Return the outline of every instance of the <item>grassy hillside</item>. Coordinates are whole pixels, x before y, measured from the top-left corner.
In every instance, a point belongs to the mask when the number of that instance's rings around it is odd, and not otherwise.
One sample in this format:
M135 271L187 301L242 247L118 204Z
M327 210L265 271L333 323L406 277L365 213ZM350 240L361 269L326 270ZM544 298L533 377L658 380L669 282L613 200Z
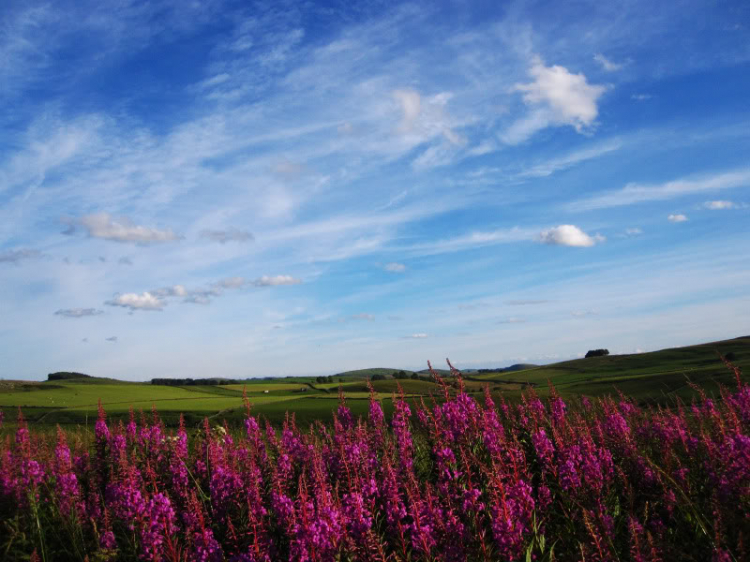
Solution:
M733 354L735 364L746 372L750 369L750 336L730 340L632 355L613 355L574 360L512 372L480 374L471 379L496 382L509 381L532 384L540 394L547 394L549 382L563 395L595 395L610 394L619 391L643 402L668 402L672 396L690 397L695 393L690 384L696 384L711 394L718 395L719 385L730 386L734 384L734 376L720 360L719 355Z
M334 375L333 378L337 380L340 378L366 380L375 375L389 376L403 370L406 374L411 375L413 371L394 368L369 368L367 369L363 369L348 371Z
M317 419L330 420L341 388L354 413L366 413L369 394L367 380L376 375L386 375L387 379L371 381L387 413L391 408L391 397L400 387L411 400L443 393L433 381L389 378L396 369L375 368L348 372L333 376L334 382L318 384L313 377L288 377L281 379L256 379L218 386L163 386L144 383L130 383L93 377L65 376L46 382L0 381L0 409L6 414L6 421L14 420L18 406L30 422L41 425L93 423L100 398L111 420L128 417L130 407L147 415L154 405L165 423L175 424L183 412L189 425L197 425L205 417L238 421L244 416L243 391L252 405L253 411L276 423L282 422L287 412L294 412L299 422L305 424ZM720 385L734 386L734 377L718 356L732 354L735 365L750 373L750 336L730 340L636 355L614 355L569 361L543 366L489 373L467 372L465 378L466 391L479 397L488 385L493 395L512 401L518 400L525 389L532 387L542 396L549 394L551 383L563 397L594 396L621 392L643 403L672 404L676 396L689 400L696 395L695 384L710 395L718 396ZM448 371L440 370L440 374L450 382Z

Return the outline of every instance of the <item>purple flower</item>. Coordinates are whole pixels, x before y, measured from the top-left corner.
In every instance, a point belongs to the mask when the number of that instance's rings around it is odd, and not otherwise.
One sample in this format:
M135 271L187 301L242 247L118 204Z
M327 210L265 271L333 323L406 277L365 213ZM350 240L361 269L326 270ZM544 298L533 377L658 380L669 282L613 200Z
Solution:
M211 529L204 528L199 532L194 533L193 537L194 549L191 560L198 562L221 562L224 558L221 546L215 538Z
M555 451L554 446L549 438L548 438L544 429L540 429L532 434L532 440L537 456L540 460L544 468L552 465Z
M168 497L161 493L156 493L149 501L146 507L144 524L141 530L141 545L143 557L148 560L160 559L163 551L165 538L174 535L177 529L175 514L170 501Z
M554 397L550 402L551 417L556 424L558 424L562 422L564 418L567 407L564 401L558 397Z
M114 533L110 530L103 532L100 538L99 544L102 549L111 550L116 549L116 541Z
M373 398L371 398L369 406L369 419L371 423L374 427L379 427L383 425L384 419L384 414L381 406L379 402Z

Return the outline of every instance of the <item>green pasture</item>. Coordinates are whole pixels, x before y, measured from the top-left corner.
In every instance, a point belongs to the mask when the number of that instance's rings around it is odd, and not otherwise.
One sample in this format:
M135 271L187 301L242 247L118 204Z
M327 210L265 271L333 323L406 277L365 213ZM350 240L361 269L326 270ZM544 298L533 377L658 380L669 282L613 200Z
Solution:
M219 388L223 388L237 391L241 394L245 390L248 395L262 394L267 391L270 393L287 393L291 391L303 392L311 389L310 386L306 384L282 382L281 383L271 382L267 382L261 383L255 382L251 384L244 383L240 384L223 385Z
M507 383L518 386L526 384L533 385L536 392L542 395L548 394L551 383L562 396L588 395L597 396L620 392L638 401L646 403L670 403L677 397L689 399L699 394L693 389L696 385L710 395L717 396L721 386L734 387L735 377L719 358L731 353L735 358L733 363L747 373L750 368L750 336L731 340L641 354L594 357L569 361L512 372L478 374L469 378L476 382ZM510 397L522 391L507 389Z
M215 395L204 391L189 391L179 387L158 386L143 384L97 384L59 383L55 382L24 385L15 385L9 388L0 388L0 404L3 408L32 407L40 407L60 409L87 406L96 407L99 398L107 409L114 405L127 405L134 402L148 401L152 402L175 401L191 399L198 397L215 397Z
M182 413L188 425L197 426L207 417L218 423L224 420L239 425L245 414L243 390L254 413L278 424L283 422L288 412L293 413L299 424L306 425L316 420L329 421L338 404L340 388L355 415L366 415L369 401L368 376L399 371L379 368L348 372L334 378L336 382L317 384L314 377L274 379L255 379L224 385L161 386L144 383L128 383L96 378L46 382L0 381L0 408L6 415L6 425L13 424L19 406L29 422L37 426L92 424L97 414L97 404L100 399L110 420L127 419L131 406L138 415L149 415L153 406L166 424L175 425ZM689 401L698 395L696 387L712 396L718 396L722 386L733 389L735 376L720 360L719 355L733 354L735 364L746 372L750 369L750 336L719 342L642 354L596 357L502 373L469 373L464 380L465 390L479 399L487 386L494 396L515 402L530 387L541 396L549 395L551 383L563 398L624 394L641 403L673 404L676 397ZM401 389L408 401L442 397L443 389L433 381L388 378L371 382L387 415L393 409L392 398ZM448 384L455 384L455 380L441 372Z

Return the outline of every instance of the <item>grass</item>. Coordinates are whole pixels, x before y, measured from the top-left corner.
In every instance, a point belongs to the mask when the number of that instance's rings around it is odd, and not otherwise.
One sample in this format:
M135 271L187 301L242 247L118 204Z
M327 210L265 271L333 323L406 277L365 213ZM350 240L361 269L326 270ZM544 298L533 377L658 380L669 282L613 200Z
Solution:
M397 369L366 369L335 376L335 382L318 384L313 377L286 378L273 380L255 379L222 386L191 386L177 387L121 382L98 378L47 382L0 381L0 408L4 411L8 422L15 419L15 412L20 406L29 421L39 426L59 424L85 424L95 417L99 398L112 419L126 419L130 408L149 412L154 404L165 423L175 424L182 412L189 424L198 424L205 416L239 423L244 415L243 390L253 405L253 411L276 423L283 421L287 411L294 412L299 422L305 424L318 420L329 421L338 402L338 390L342 390L355 414L365 413L369 394L366 378L376 374L390 374ZM717 356L732 352L736 357L735 364L747 372L750 368L750 336L720 342L634 355L619 355L575 360L510 372L468 374L465 382L468 393L480 393L489 384L492 394L515 402L530 385L542 396L549 395L550 382L563 397L599 396L621 392L641 403L671 404L676 396L688 400L697 395L692 385L699 385L708 395L718 396L720 385L733 386L734 377ZM388 379L371 382L387 412L391 409L391 396L400 386L410 399L442 393L434 382L408 379L400 380Z
M563 396L615 394L618 390L641 402L667 402L674 396L687 397L694 395L691 383L702 387L710 394L718 394L719 385L731 386L735 379L718 357L733 352L736 357L735 364L746 372L750 367L750 336L712 343L631 355L614 355L569 361L513 372L482 374L470 377L473 381L508 382L532 384L539 394L547 395L550 382Z

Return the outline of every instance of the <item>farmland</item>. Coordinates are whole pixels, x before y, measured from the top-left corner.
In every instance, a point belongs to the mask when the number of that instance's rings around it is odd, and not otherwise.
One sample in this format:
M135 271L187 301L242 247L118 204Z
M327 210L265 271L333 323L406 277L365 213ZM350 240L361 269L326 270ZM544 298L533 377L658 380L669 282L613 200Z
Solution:
M407 400L413 402L442 394L440 388L421 373L422 379L392 379L397 369L378 368L334 374L332 382L316 383L314 377L289 377L281 379L252 379L224 385L166 386L94 378L58 380L45 382L0 381L0 407L8 421L13 420L19 406L31 425L54 427L57 423L66 426L91 424L96 416L98 400L104 405L111 419L127 419L130 410L148 412L155 406L166 424L174 427L183 413L188 426L197 426L205 416L214 421L227 420L231 425L244 419L243 391L247 397L254 413L276 424L283 422L287 412L293 412L299 423L306 424L316 420L330 421L341 389L355 415L366 413L369 394L367 379L375 375L388 376L371 382L387 415L393 410L393 395L401 388ZM479 396L487 385L492 395L512 402L519 400L523 392L531 388L542 397L549 396L550 383L562 397L602 396L621 392L641 404L672 404L676 396L688 401L696 395L696 385L712 396L717 396L721 385L730 386L734 379L718 357L728 354L739 368L750 371L750 336L731 340L633 355L614 355L569 361L515 371L472 373L465 375L466 392ZM413 371L404 371L410 377Z
M726 366L734 387L723 389L720 402L704 397L687 408L645 408L625 397L563 398L546 385L543 400L529 393L520 404L494 399L487 383L483 396L472 393L479 380L463 389L459 380L434 382L449 396L437 403L413 404L422 381L408 381L409 393L393 397L393 414L387 417L377 396L361 399L360 383L350 383L354 399L344 403L323 391L299 399L296 388L272 389L263 383L251 397L257 408L289 409L309 421L335 408L334 422L303 427L289 418L276 430L251 412L245 412L242 432L205 420L200 430L167 429L159 416L192 401L210 410L232 404L234 387L192 392L178 387L173 398L163 387L155 390L153 403L166 409L116 424L102 407L97 410L92 432L81 427L53 434L31 428L21 419L0 445L0 545L5 560L270 561L278 560L431 562L438 561L686 560L727 562L748 559L748 511L750 504L750 390L736 367ZM64 413L86 408L87 391L76 392L73 382L58 388L21 391L41 399L56 391L66 397ZM130 385L78 383L91 388L110 387L110 412L123 411L117 396ZM135 385L133 396L140 399L145 385ZM562 384L578 385L576 376Z

